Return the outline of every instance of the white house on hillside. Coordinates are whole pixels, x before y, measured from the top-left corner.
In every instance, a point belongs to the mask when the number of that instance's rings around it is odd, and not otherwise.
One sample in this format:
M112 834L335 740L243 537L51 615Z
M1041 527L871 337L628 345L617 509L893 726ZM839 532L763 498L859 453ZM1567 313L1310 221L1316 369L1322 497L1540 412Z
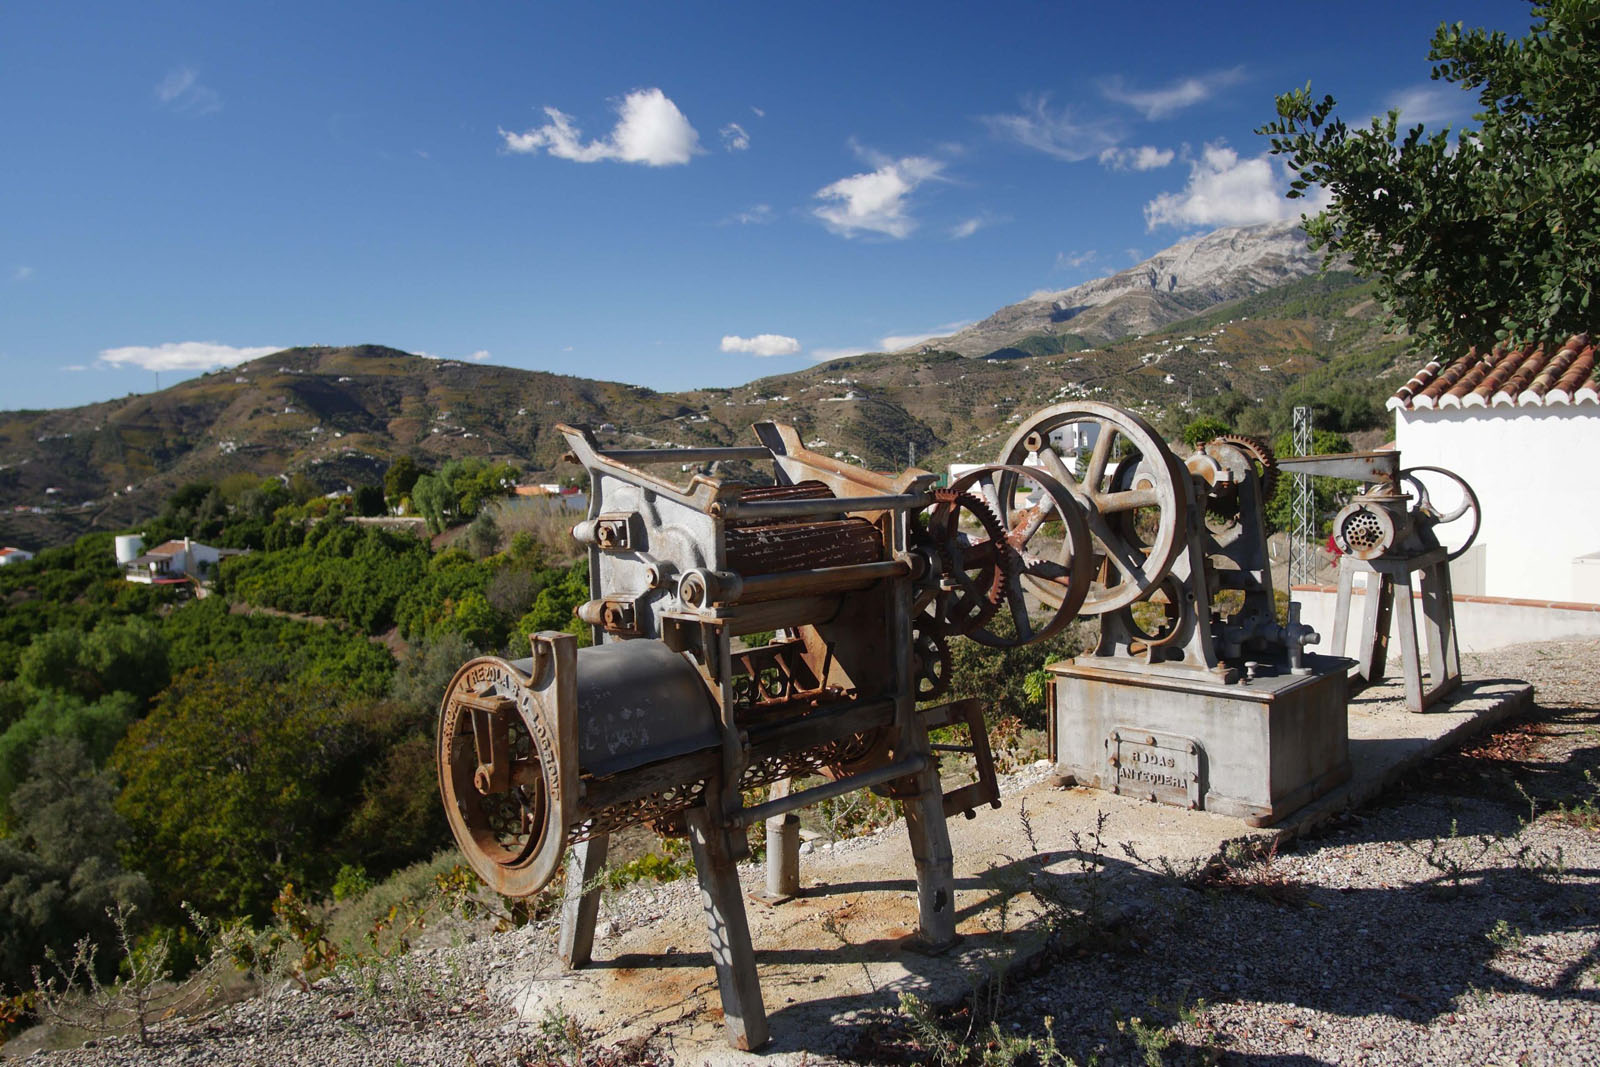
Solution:
M15 563L20 563L34 558L34 554L25 550L13 547L2 547L0 551L0 566Z
M119 545L119 560L127 580L151 584L177 583L196 579L204 581L214 576L218 562L227 556L240 554L240 550L221 549L194 542L187 537L180 540L171 540L130 558L121 558L123 546Z
M1482 523L1475 545L1453 566L1455 592L1496 597L1600 603L1600 492L1595 491L1591 465L1600 454L1600 382L1596 375L1596 350L1587 334L1577 334L1559 346L1498 347L1486 354L1474 349L1451 361L1430 361L1387 402L1395 414L1395 439L1405 467L1436 466L1454 471L1471 485L1481 505ZM1465 532L1458 523L1439 528L1448 546L1458 545Z

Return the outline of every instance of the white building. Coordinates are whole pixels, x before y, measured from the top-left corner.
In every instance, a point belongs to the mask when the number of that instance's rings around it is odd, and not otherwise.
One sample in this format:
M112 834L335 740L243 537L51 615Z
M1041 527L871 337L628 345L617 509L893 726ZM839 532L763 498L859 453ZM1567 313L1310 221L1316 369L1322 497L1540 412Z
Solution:
M25 550L13 547L2 547L0 551L0 566L16 563L20 563L34 558L34 554Z
M167 541L122 564L126 580L151 584L177 583L197 579L205 582L214 576L216 567L221 558L242 553L238 550L220 549L185 539Z
M1600 383L1596 376L1596 350L1585 333L1553 348L1534 346L1479 354L1475 349L1450 362L1430 361L1387 402L1395 414L1395 439L1405 467L1436 466L1455 472L1470 484L1478 499L1483 520L1475 544L1452 568L1455 593L1565 602L1600 603L1600 496L1595 490L1591 465L1600 454ZM1448 547L1458 546L1466 533L1463 522L1439 527ZM1453 502L1439 499L1435 504L1446 511Z

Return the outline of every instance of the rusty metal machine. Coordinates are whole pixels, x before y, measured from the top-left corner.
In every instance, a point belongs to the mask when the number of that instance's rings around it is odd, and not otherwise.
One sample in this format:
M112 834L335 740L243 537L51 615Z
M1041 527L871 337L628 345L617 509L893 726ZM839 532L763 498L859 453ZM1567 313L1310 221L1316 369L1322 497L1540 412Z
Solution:
M559 952L570 967L589 962L608 835L637 823L689 839L702 895L729 1038L738 1048L757 1048L769 1035L735 862L748 854L747 828L767 823L770 890L791 893L798 881L794 810L860 788L873 788L900 800L916 873L919 937L935 950L955 939L953 858L945 819L999 799L978 701L928 705L949 686L951 635L1000 646L1047 638L1071 621L1090 587L1089 533L1080 504L1048 471L1017 466L990 468L944 491L931 473L913 469L891 477L855 468L806 449L793 427L757 424L758 446L605 451L587 430L561 427L574 457L591 475L589 513L573 533L589 549L591 598L577 614L592 626L596 644L580 649L567 633L537 633L528 659L478 658L461 667L442 700L437 753L444 806L457 841L473 869L497 891L518 897L539 891L567 863ZM697 474L683 486L644 469L667 463L674 470L721 461L765 465L770 484L752 485ZM954 747L973 758L977 779L946 793L938 757ZM1030 504L998 512L981 495L1001 481L1031 495ZM931 728L964 726L969 743L932 745ZM1048 590L1051 610L1035 620L1028 594ZM741 639L770 632L752 648Z
M1440 467L1421 466L1393 472L1347 504L1333 519L1333 538L1340 551L1338 595L1331 648L1344 650L1356 575L1367 574L1365 604L1353 675L1365 684L1375 684L1384 678L1391 621L1400 639L1407 709L1419 713L1458 686L1461 680L1460 652L1456 634L1449 564L1464 554L1475 541L1481 519L1476 494L1462 478ZM1427 638L1428 664L1425 683L1413 594L1413 577L1416 573ZM1468 530L1455 549L1446 548L1441 542L1439 527L1460 521ZM1453 494L1444 509L1435 505L1434 494Z
M528 659L478 658L460 668L441 702L437 757L446 816L469 864L497 892L526 897L566 870L559 952L570 967L589 963L609 835L636 824L690 840L730 1042L745 1049L763 1045L769 1032L735 863L748 855L747 829L766 824L769 895L793 894L799 882L795 810L866 787L902 803L916 874L919 939L935 950L955 939L953 860L946 818L999 800L979 702L934 703L950 685L952 636L1003 648L1048 638L1081 614L1100 618L1096 651L1051 668L1050 746L1060 772L1084 784L1270 824L1349 776L1345 660L1306 652L1319 639L1294 612L1278 622L1262 510L1271 482L1285 466L1382 484L1341 514L1346 544L1415 566L1436 558L1427 505L1396 504L1398 456L1382 453L1279 461L1255 438L1223 436L1181 461L1138 414L1086 401L1046 408L1021 425L998 459L941 489L927 471L875 474L808 450L793 427L761 422L753 447L606 450L583 428L560 428L591 481L588 516L572 533L589 550L591 597L578 611L596 642L582 650L568 633L537 633ZM684 485L646 469L681 471L718 462L765 467L757 485L697 473ZM976 779L945 792L938 759L952 748L972 758ZM932 744L930 729L964 727L966 744Z
M1080 504L1090 529L1095 578L1078 612L1100 617L1100 641L1093 653L1053 667L1052 748L1063 778L1156 801L1239 816L1256 825L1270 825L1349 778L1346 659L1307 652L1321 636L1299 621L1299 604L1288 603L1285 622L1278 622L1263 510L1277 476L1285 470L1378 483L1376 492L1357 498L1334 522L1375 558L1387 584L1403 585L1412 567L1442 565L1431 530L1437 520L1418 481L1408 505L1397 453L1386 451L1277 460L1263 441L1239 435L1221 436L1180 460L1139 415L1107 405L1078 401L1043 410L1024 423L1001 450L999 471L1035 464L1050 472ZM1021 504L1003 472L987 496L1009 529ZM1448 613L1448 579L1432 578L1444 596L1428 602L1430 620ZM1034 592L1049 603L1053 591L1035 583ZM1388 602L1376 594L1369 598L1369 613ZM1342 623L1332 647L1343 649Z

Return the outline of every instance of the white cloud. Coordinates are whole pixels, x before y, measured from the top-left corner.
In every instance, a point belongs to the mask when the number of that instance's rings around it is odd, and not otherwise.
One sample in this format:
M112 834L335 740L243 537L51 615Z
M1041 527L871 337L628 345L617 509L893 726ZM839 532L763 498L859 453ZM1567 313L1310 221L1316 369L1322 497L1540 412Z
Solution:
M1184 226L1228 226L1247 225L1297 217L1302 213L1315 214L1327 201L1317 194L1298 201L1287 200L1280 191L1288 187L1289 177L1275 165L1267 152L1252 158L1240 158L1235 151L1221 144L1207 144L1199 158L1191 161L1189 182L1181 192L1161 194L1145 205L1144 212L1149 231L1161 225Z
M732 152L748 149L750 142L749 136L742 126L736 123L731 123L719 130L725 150Z
M948 336L972 325L973 320L962 320L941 325L929 330L913 334L884 336L880 341L880 351L896 351L918 345L935 338Z
M1071 253L1061 252L1056 256L1055 266L1057 270L1068 269L1076 270L1087 266L1098 258L1098 252L1092 249L1082 252L1075 252Z
M83 364L73 364L64 366L60 369L65 372L71 372L75 373L88 371L89 367Z
M863 347L820 347L812 350L808 355L814 362L823 362L865 354L876 350Z
M752 105L749 109L758 117L763 119L766 115L765 110L759 107Z
M800 342L795 338L777 334L762 334L747 338L734 335L724 336L721 341L721 351L729 353L745 353L761 357L784 356L797 354L801 348Z
M896 238L906 238L918 225L907 213L907 198L923 182L937 178L943 169L944 163L924 157L906 157L901 159L882 161L874 171L850 176L831 183L816 192L813 197L830 202L814 209L813 213L831 231L846 237L853 237L861 233L877 233Z
M959 240L973 235L986 224L986 220L980 217L972 217L952 227L950 234L951 238Z
M554 107L543 108L549 123L519 134L500 129L506 149L515 153L536 154L542 147L555 157L578 162L593 162L607 160L656 166L685 164L702 151L697 132L676 105L657 88L632 91L617 105L618 123L606 138L583 143L581 131L574 125L572 118Z
M1470 93L1456 86L1431 82L1406 88L1391 94L1387 101L1388 109L1399 109L1402 128L1423 124L1434 126L1458 124L1470 119L1477 108L1477 98Z
M12 280L15 282L26 282L32 279L35 274L35 269L31 266L17 266L12 273Z
M487 362L491 357L490 351L485 350L478 350L465 357L465 358L471 361L480 362Z
M1137 90L1127 87L1120 77L1111 79L1102 85L1102 93L1106 98L1133 108L1149 120L1161 119L1208 99L1220 90L1244 80L1244 67L1235 67L1196 77L1185 78L1164 87L1147 90Z
M234 365L282 350L282 346L235 347L212 342L183 342L149 346L129 346L102 350L99 355L99 364L115 367L134 367L157 372L164 371L203 370Z
M191 68L184 67L171 70L154 89L158 102L174 111L199 116L215 113L222 109L222 98L215 90L198 82L198 72Z
M1065 161L1076 162L1094 157L1117 144L1121 135L1115 124L1105 120L1078 121L1067 107L1051 113L1047 94L1022 98L1024 113L984 116L981 120L996 134Z
M770 205L764 203L754 205L748 209L738 212L723 221L747 225L758 224L766 224L772 222L776 216L773 209Z
M1108 148L1100 153L1098 159L1101 164L1118 171L1147 171L1164 167L1170 164L1176 156L1172 149L1159 149L1153 146L1140 146Z

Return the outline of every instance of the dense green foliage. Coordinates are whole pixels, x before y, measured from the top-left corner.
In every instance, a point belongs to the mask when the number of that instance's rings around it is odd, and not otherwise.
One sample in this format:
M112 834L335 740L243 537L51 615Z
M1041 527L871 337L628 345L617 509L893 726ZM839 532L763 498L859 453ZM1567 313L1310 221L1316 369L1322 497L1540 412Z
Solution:
M588 594L587 566L551 566L525 518L513 522L509 549L481 496L454 505L480 514L459 547L436 552L414 536L347 522L341 502L248 478L186 487L145 530L146 541L207 533L214 543L252 543L252 551L226 563L211 596L127 582L115 564L111 535L97 534L0 571L0 837L0 982L23 984L46 950L66 951L84 933L105 940L107 905L144 904L139 924L175 922L184 900L217 917L265 918L286 882L314 900L354 880L377 877L435 853L449 841L437 792L432 739L439 695L460 664L484 650L526 655L526 634L551 627L588 635L571 613ZM381 636L403 649L399 667Z
M111 775L97 770L80 745L70 740L54 739L38 747L25 781L11 795L9 813L10 834L0 838L0 987L30 988L30 968L43 962L47 950L67 959L76 940L86 934L105 945L113 933L106 910L119 904L143 905L150 892L145 877L125 869L118 853L127 829L112 806L118 789ZM102 962L111 963L113 956L107 952Z
M429 547L409 534L373 527L356 527L330 517L314 525L297 548L252 554L230 560L223 569L225 593L232 597L259 606L347 621L367 633L381 632L394 624L397 604L406 593L416 587L428 569Z
M430 530L436 533L451 523L473 519L485 501L497 496L508 495L514 488L520 470L509 464L493 464L476 457L450 460L436 473L422 475L415 480L410 495L416 509L427 520Z
M110 764L125 780L116 808L131 827L123 849L135 866L147 873L159 898L171 909L186 899L209 914L265 916L284 882L325 887L339 868L329 844L336 841L365 759L371 754L338 690L291 680L258 667L217 662L178 678L147 717L133 726Z
M1600 159L1595 140L1600 118L1600 81L1584 75L1600 56L1600 9L1590 0L1549 0L1533 4L1533 26L1524 38L1447 24L1437 30L1429 52L1434 78L1476 93L1481 110L1474 130L1429 132L1421 124L1402 131L1398 110L1354 130L1337 116L1332 95L1315 102L1308 86L1277 97L1277 119L1260 129L1297 173L1289 196L1304 196L1313 184L1332 192L1332 204L1305 226L1313 244L1332 259L1345 255L1360 273L1375 279L1379 296L1394 318L1430 349L1452 353L1498 340L1558 340L1592 322L1591 298L1600 282Z

